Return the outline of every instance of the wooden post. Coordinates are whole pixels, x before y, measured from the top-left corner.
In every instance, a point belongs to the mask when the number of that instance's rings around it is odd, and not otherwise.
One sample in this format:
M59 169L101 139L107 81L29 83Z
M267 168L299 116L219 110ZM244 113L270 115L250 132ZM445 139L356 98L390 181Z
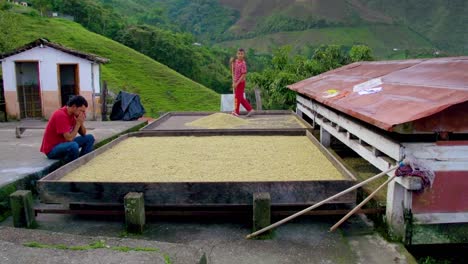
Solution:
M102 121L108 121L107 116L107 92L108 94L107 87L107 82L105 81L103 81L103 85L101 93L101 104L102 102L101 109Z
M270 194L265 192L261 193L254 193L253 198L253 230L254 232L266 227L270 225L271 223L271 201Z
M22 227L31 228L36 225L35 217L33 207L33 200L31 191L24 190L20 190L15 192L10 195L10 203L13 217L13 221L14 227Z
M303 118L303 113L297 106L296 108L296 114L301 118Z
M143 193L138 193L132 192L127 194L124 198L125 215L126 227L128 232L141 234L143 232L145 223L145 213L144 198Z
M406 210L411 208L412 192L407 190L402 185L395 181L394 181L389 184L387 191L386 219L391 233L395 238L400 238L404 240L406 231L405 228L405 223L404 214Z
M262 102L260 89L257 87L256 86L254 90L256 102L256 110L258 111L262 110Z
M320 129L320 142L323 146L327 148L330 147L331 139L331 134L322 127L324 126L321 126Z

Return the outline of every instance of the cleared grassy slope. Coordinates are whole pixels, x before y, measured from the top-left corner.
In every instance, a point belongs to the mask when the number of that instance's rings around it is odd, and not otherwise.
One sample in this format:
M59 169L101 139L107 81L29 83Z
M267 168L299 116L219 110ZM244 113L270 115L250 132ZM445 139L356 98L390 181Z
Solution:
M317 19L320 18L332 22L346 24L354 23L357 17L365 21L383 23L391 23L392 21L389 17L376 10L372 10L363 5L358 0L251 0L247 1L243 0L218 0L221 4L239 11L240 17L236 24L229 30L234 31L242 30L247 31L254 30L258 24L258 20L273 15L280 15L288 17L292 17L301 20L307 20L312 17Z
M432 48L432 44L403 26L383 25L371 25L373 26L349 27L338 27L318 29L311 29L303 31L277 33L260 36L250 39L244 39L224 42L219 45L229 47L236 47L253 48L261 52L270 52L273 48L284 45L292 45L294 49L300 50L307 45L318 46L324 44L336 44L350 46L357 44L365 44L371 47L375 55L379 58L390 58L394 56L394 48L399 50L421 48Z
M45 38L71 48L77 49L86 52L91 52L110 59L110 63L102 66L102 79L107 81L110 89L115 92L122 89L139 94L149 115L156 116L158 112L175 111L205 111L218 110L220 96L213 91L183 76L164 65L136 51L114 41L84 29L81 25L70 21L58 19L51 19L15 14L19 35L15 46L19 46L39 38Z

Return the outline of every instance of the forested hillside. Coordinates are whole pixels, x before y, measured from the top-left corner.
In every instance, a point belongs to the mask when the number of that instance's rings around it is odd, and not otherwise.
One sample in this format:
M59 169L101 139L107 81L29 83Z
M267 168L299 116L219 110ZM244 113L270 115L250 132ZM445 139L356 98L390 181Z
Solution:
M410 0L406 1L388 0L245 0L100 0L115 7L118 12L132 19L151 24L151 20L142 17L152 17L155 23L164 27L192 33L200 43L216 43L223 47L243 46L253 48L258 52L271 52L275 48L288 44L292 45L295 51L300 52L305 49L316 48L323 44L336 44L349 46L356 44L365 44L373 49L377 58L384 59L427 56L432 56L436 53L449 55L468 54L468 1L460 0L447 1L441 0Z

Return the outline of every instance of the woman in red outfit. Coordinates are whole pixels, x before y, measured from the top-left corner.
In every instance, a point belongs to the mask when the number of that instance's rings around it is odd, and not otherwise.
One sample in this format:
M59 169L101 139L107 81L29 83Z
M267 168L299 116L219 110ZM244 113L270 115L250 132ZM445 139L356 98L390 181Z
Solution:
M244 94L246 82L245 80L247 72L247 68L246 63L244 58L245 56L245 52L241 47L237 52L237 60L231 59L231 68L233 81L232 86L234 93L234 110L231 114L235 116L239 116L240 112L240 103L248 111L247 116L252 116L253 112L252 108L248 101L245 99Z

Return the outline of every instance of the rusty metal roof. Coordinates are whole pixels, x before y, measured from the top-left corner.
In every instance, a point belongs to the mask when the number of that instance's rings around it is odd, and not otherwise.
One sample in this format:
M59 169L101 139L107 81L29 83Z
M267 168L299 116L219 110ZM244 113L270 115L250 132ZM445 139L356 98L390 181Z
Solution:
M426 120L431 116L440 116L440 123L444 123L443 127L432 119L433 124L430 128L426 127L432 131L468 132L468 57L451 57L449 58L422 59L394 61L358 62L313 77L288 86L290 89L330 107L378 127L388 131L394 131L395 126L418 120ZM450 120L446 119L442 120L444 115L439 114L445 111L453 113L458 116ZM429 124L418 125L423 128ZM452 111L456 104L457 111Z
M97 56L96 54L86 53L65 47L57 43L51 42L48 39L42 38L34 41L16 49L10 52L5 53L0 55L0 60L20 53L42 45L50 47L81 58L99 63L108 63L109 59Z

